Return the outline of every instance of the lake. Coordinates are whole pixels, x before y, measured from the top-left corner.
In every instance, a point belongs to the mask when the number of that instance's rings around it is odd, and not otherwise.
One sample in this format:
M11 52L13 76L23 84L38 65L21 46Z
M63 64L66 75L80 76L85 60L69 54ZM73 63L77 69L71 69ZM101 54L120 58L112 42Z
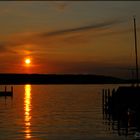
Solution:
M118 133L118 129L115 129L116 125L113 124L112 120L106 119L103 112L102 97L102 88L116 88L120 85L32 85L26 84L28 85L14 85L14 93L13 97L0 97L0 140L16 140L14 139L23 140L29 139L34 140L64 140L62 139L71 140L107 140L116 140L133 139L133 135L127 135L122 133L120 136ZM1 86L1 89L4 89L4 86Z

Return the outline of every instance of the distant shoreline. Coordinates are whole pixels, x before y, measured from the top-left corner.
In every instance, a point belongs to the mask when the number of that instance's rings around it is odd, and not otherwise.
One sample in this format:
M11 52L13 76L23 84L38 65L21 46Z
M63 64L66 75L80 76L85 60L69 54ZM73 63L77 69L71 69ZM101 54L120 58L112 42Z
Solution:
M55 74L0 74L0 82L1 86L3 84L7 85L8 84L15 84L19 85L24 84L124 84L131 83L131 81L129 80L122 79L109 76L98 75L82 74L72 75L74 74L63 74L59 75Z

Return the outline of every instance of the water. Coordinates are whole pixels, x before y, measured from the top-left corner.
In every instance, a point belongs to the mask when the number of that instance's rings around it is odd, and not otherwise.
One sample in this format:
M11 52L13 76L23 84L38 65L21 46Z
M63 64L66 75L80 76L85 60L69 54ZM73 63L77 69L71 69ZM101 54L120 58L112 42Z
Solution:
M98 139L106 140L111 139L118 140L122 140L127 138L124 136L119 136L117 130L113 130L111 125L109 125L110 122L104 119L103 115L102 102L102 88L117 87L117 85L14 85L14 94L13 98L9 97L0 97L0 140L16 140L14 139L23 140L29 139L34 140L64 140L62 139L71 140L100 140ZM133 139L128 136L127 139Z

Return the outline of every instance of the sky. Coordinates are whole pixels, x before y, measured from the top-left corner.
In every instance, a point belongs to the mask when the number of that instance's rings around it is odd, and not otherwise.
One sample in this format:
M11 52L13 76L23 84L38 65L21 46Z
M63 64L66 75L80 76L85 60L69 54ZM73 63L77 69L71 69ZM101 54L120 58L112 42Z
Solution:
M134 41L133 20L133 16L136 16L138 45L138 53L140 53L139 45L140 31L140 2L138 1L5 1L0 1L0 6L0 73L29 73L52 74L93 74L106 75L120 77L126 77L128 78L132 76L132 71L135 67ZM29 57L31 61L30 65L25 64L24 60ZM140 56L139 61L140 63Z

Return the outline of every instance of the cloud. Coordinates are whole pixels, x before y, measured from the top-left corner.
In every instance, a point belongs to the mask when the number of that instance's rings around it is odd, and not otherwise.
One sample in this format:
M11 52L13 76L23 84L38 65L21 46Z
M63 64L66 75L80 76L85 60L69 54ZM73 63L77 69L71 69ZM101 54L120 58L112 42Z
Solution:
M99 35L106 33L108 33L108 29L109 29L114 25L122 22L122 20L111 20L105 22L97 23L89 25L82 26L75 28L64 29L60 30L47 32L36 33L22 33L10 36L6 41L0 43L0 52L6 52L6 51L10 53L18 53L22 51L23 50L28 50L32 52L46 48L48 48L48 46L57 46L60 42L72 44L77 43L86 43L91 40L90 35L91 32L93 34L95 31L96 36ZM37 45L44 46L46 47L36 47Z
M6 51L7 49L6 43L4 42L0 42L0 51Z
M27 45L25 45L29 43L27 42L21 42L23 41L19 42L16 42L16 40L11 40L13 41L1 42L0 45L0 56L2 56L6 54L17 54L21 55L34 53L34 49L33 51L32 48L27 49Z
M44 37L53 36L67 34L69 33L82 32L90 30L97 29L107 28L111 26L112 25L116 25L114 24L120 23L123 21L121 20L112 20L114 21L110 21L99 23L97 23L89 25L79 27L75 28L61 30L50 32L45 32L40 34L39 33L40 37Z
M4 56L6 54L4 53L9 54L15 54L16 52L10 48L12 48L13 47L9 47L7 46L12 46L11 42L0 42L0 56ZM15 46L14 44L13 46Z

